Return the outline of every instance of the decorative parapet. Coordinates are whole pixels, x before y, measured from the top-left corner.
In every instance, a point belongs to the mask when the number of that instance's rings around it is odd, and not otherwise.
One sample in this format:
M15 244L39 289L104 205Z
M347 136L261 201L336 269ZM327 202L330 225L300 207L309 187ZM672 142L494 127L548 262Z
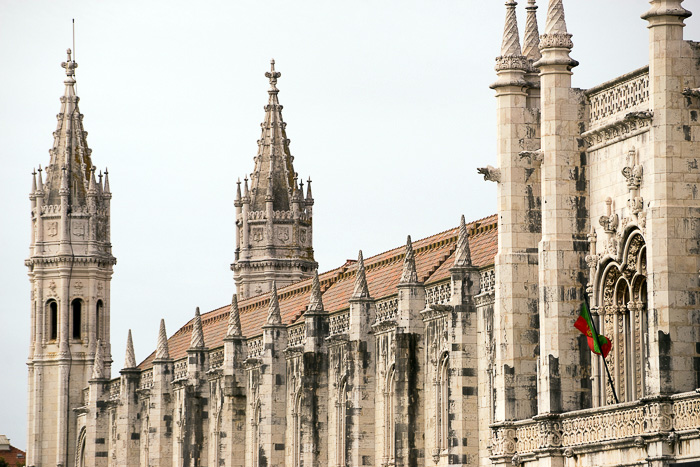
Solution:
M334 314L329 317L329 337L341 335L349 333L350 323L350 314L348 310L342 312Z
M223 367L224 359L224 348L220 347L209 352L209 366L210 364L209 371L219 369Z
M396 321L398 314L398 298L394 297L389 299L377 302L376 307L376 317L374 325L390 321Z
M142 372L141 375L139 385L139 389L152 389L154 385L153 376L153 369L151 368Z
M452 292L452 287L450 282L445 282L432 286L426 288L426 307L433 305L445 305L450 303Z
M649 99L649 76L648 67L644 67L593 88L585 92L590 102L590 123L592 128L605 124L607 120L619 115L623 115L635 110L647 110Z
M257 358L261 357L264 351L263 338L261 336L251 339L246 342L247 350L247 358Z
M112 380L108 383L107 393L109 394L109 400L111 401L118 400L120 396L121 392L121 378L117 378Z
M176 381L188 378L187 377L187 364L188 366L187 358L183 358L174 362L174 376L173 380Z
M609 443L636 445L653 436L667 437L670 431L692 437L700 437L700 394L692 392L680 394L666 398L658 397L632 402L566 413L539 416L532 419L491 425L491 449L492 459L517 455L524 459L544 450L551 449L560 449L584 452L592 452L604 449Z
M306 325L303 321L299 324L293 326L288 329L288 347L291 348L304 345L306 341Z
M487 292L493 292L495 289L495 270L492 268L480 271L480 280L479 295Z

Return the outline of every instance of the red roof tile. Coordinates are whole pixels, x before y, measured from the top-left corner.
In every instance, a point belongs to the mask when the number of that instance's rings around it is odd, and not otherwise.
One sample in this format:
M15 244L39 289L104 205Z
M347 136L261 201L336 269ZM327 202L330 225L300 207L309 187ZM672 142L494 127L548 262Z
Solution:
M418 279L426 284L440 282L450 277L449 270L453 265L458 231L457 227L420 240L413 242ZM396 287L402 274L405 244L364 260L370 294L375 300L396 294ZM324 306L325 310L331 313L348 308L350 298L354 290L356 262L349 260L342 266L319 275ZM470 245L473 264L479 268L492 265L497 251L497 216L493 215L467 225L470 235ZM283 324L292 324L302 316L310 300L311 278L279 289L278 294L282 320ZM266 323L269 300L269 293L239 301L242 334L248 338L262 334L262 326ZM202 321L205 345L209 348L221 347L227 328L229 309L228 305L202 315ZM170 356L176 360L184 357L189 346L192 328L192 320L176 332L168 341ZM140 369L150 368L155 352L139 365Z

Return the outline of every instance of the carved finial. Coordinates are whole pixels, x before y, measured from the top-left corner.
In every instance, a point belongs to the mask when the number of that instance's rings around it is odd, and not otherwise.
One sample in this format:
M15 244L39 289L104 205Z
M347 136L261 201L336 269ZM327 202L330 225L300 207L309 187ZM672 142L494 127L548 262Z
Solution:
M37 185L36 176L37 173L36 170L33 170L32 175L32 181L31 192L32 194L36 193L37 189Z
M103 191L106 195L107 194L111 193L110 189L109 178L108 174L109 176L108 168L105 168L104 177L104 186Z
M103 349L102 345L101 340L97 340L97 346L96 353L94 358L93 369L91 379L95 380L104 378L104 362Z
M134 351L131 328L128 332L126 351L125 361L124 368L129 369L136 368L135 352Z
M370 298L366 276L364 262L363 257L362 250L360 250L358 255L356 276L353 295L352 294L352 298Z
M38 191L43 191L42 169L40 164L39 166L38 171L38 178L37 182L38 186L37 187Z
M535 3L535 0L528 0L526 20L523 45L523 55L534 63L542 57L539 49L539 33L536 12L538 8Z
M248 178L247 176L246 176L244 179L244 189L243 194L244 198L249 198Z
M465 218L463 214L460 220L460 224L457 245L455 253L455 258L454 267L467 267L472 266L468 231L466 227Z
M161 319L158 338L157 345L155 360L162 360L170 358L169 353L168 341L166 331L164 319Z
M545 33L540 36L540 51L551 48L558 49L573 49L573 43L571 40L572 35L568 33L564 13L563 0L550 0L548 8L546 23L545 28ZM579 65L574 59L558 57L559 58L551 58L547 60L542 59L537 62L535 66L547 65L552 64L557 65L566 64L571 67Z
M309 177L307 181L307 189L306 198L307 200L311 200L313 199L312 194L311 185L312 181L310 177Z
M265 73L265 75L270 81L271 86L269 92L278 92L278 89L276 87L277 79L281 77L281 73L275 70L275 61L273 58L270 63L271 63L271 71Z
M66 71L66 75L69 77L74 77L75 73L75 68L77 68L78 64L74 61L71 58L71 48L67 49L67 61L61 63L61 67L63 67Z
M93 165L91 168L90 180L88 190L88 194L95 196L98 193L95 174L96 169Z
M318 276L318 271L316 270L313 277L311 290L310 301L307 311L314 312L321 312L325 310L323 305L319 277Z
M236 183L237 183L236 195L235 200L236 202L240 202L242 197L241 190L241 182L239 177Z
M565 18L563 3L563 0L550 0L548 8L545 30L545 34L568 34Z
M200 349L205 347L200 311L199 307L196 307L191 337L190 349Z
M232 297L232 301L230 307L228 326L226 337L238 337L242 335L241 325L238 305L237 296L234 292Z
M267 324L270 325L278 325L282 324L280 308L277 294L276 281L273 280L271 289L270 294L270 299L268 311Z
M513 1L508 1L504 4L506 5L506 15L501 52L501 56L521 56L521 51L518 26L515 8L516 8L517 2Z
M413 250L412 243L410 235L408 235L407 240L404 261L402 275L400 279L399 284L413 284L418 282L418 278L416 268L415 259L415 255Z
M691 16L691 12L682 7L683 0L650 0L651 9L642 15L641 18L648 21L655 17L668 16L676 16L682 20ZM660 24L665 24L665 22L661 22Z
M59 191L59 195L63 196L67 196L70 192L69 193L68 172L67 168L64 164L61 169L62 170L61 177L61 186Z

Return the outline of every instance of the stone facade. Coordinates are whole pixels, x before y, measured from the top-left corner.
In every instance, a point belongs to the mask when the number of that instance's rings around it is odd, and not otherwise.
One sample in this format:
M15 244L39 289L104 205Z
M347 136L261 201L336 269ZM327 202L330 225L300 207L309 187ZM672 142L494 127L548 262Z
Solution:
M236 257L232 266L237 288L230 305L196 316L169 338L161 321L157 350L137 366L129 334L125 364L118 378L110 379L109 324L109 279L114 261L109 249L109 180L97 181L78 116L71 59L65 65L68 75L47 183L39 173L31 193L34 233L28 265L33 286L28 465L163 466L468 466L500 464L581 467L629 465L669 466L700 461L700 284L700 203L698 196L700 145L700 45L683 39L684 20L691 15L678 0L652 0L648 14L650 65L585 91L571 87L573 45L565 20L563 0L549 0L544 34L539 35L535 0L528 0L522 48L514 1L508 1L501 54L497 59L495 89L498 112L497 166L478 169L487 180L498 183L497 215L469 223L463 217L458 227L369 258L360 257L321 275L316 271L311 234L313 197L295 174L279 102L275 64L266 75L271 85L253 173L238 184L236 196ZM585 337L572 326L586 297L599 330L614 342L607 359L612 387L601 358L590 352ZM81 327L73 327L77 297Z

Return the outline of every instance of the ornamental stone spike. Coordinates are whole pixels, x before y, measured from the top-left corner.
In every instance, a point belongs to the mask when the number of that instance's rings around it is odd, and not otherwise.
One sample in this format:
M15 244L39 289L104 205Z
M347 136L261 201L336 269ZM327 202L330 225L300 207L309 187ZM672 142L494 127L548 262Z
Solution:
M191 340L190 349L200 349L204 348L204 339L200 311L199 307L196 307L195 315L193 325L191 336Z
M38 191L43 191L44 187L43 185L42 174L42 170L41 165L39 165L38 172Z
M536 12L538 8L536 5L536 0L528 0L528 5L526 8L527 13L526 18L526 22L523 43L523 55L534 63L541 58L541 54L539 50L539 33Z
M109 179L109 175L108 168L105 168L104 177L104 184L103 193L107 194L111 194Z
M362 250L359 250L358 258L357 263L357 269L356 276L352 298L369 298L370 296L367 282Z
M135 354L133 344L131 328L128 332L126 351L126 354L124 368L129 369L136 368Z
M272 280L272 287L270 293L270 299L268 311L267 324L270 325L281 325L282 323L279 303L277 295L276 281Z
M521 51L516 13L515 8L518 2L512 1L508 1L505 3L506 7L506 19L504 28L503 39L501 50L501 56L518 56L522 55Z
M462 214L460 222L459 232L455 254L455 258L454 267L468 267L472 266L468 231L466 227L465 218Z
M230 308L228 324L227 332L226 337L240 337L242 334L240 318L237 297L238 296L234 293L232 297Z
M37 189L36 174L36 170L33 170L32 175L32 181L31 192L32 194L36 193Z
M170 358L169 353L168 341L166 331L164 319L161 319L155 359L158 360L165 360Z
M104 379L104 364L103 349L102 345L101 340L97 340L97 346L96 353L94 358L93 369L91 379L95 380L100 379Z
M407 238L406 248L402 275L400 279L399 284L414 284L418 282L418 279L415 262L415 256L410 235L408 235Z
M563 3L563 0L550 0L548 8L545 29L545 34L568 34L565 18Z
M307 312L320 312L324 311L324 308L322 300L322 296L318 274L318 270L315 270L313 278L312 283L310 298L310 303L307 309Z

